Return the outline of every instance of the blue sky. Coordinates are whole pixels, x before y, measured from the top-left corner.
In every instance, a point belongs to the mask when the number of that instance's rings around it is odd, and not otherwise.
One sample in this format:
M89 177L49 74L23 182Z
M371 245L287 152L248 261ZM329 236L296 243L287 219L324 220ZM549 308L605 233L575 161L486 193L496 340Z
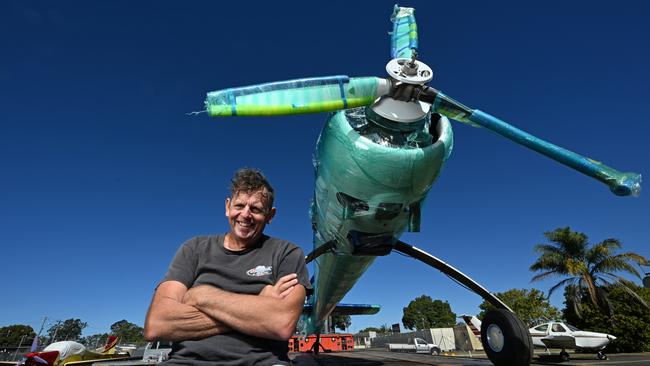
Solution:
M55 319L81 318L89 324L85 334L106 332L111 324L123 318L142 325L153 290L181 242L195 235L224 232L228 227L223 214L229 179L236 168L249 165L263 169L276 189L278 214L266 232L299 243L307 253L311 248L311 230L307 212L313 188L312 151L327 115L264 118L218 119L185 114L201 109L207 91L270 81L323 75L384 76L389 54L391 1L269 2L88 2L6 1L0 5L1 56L0 61L0 230L2 294L0 325L20 323L38 327L43 316ZM531 133L622 170L650 174L650 129L647 116L650 52L649 5L641 1L552 1L541 2L419 1L400 4L415 7L420 37L420 58L435 70L431 85L471 107L491 113ZM402 239L430 252L467 273L492 291L535 287L546 291L554 281L530 284L534 244L543 242L543 232L565 226L587 233L593 243L613 236L623 241L624 249L649 256L650 206L647 189L639 198L613 196L605 186L485 130L454 123L455 148L424 208L421 234L406 234ZM422 294L449 301L455 313L477 313L481 299L430 268L398 255L379 258L344 301L383 305L378 315L353 318L351 330L399 322L407 302ZM562 307L561 291L551 302Z

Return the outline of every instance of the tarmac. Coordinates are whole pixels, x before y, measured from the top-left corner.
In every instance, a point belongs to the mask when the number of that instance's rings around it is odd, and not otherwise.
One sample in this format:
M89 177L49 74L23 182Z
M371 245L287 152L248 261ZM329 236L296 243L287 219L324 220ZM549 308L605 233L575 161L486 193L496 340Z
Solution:
M487 365L492 365L483 352L446 352L437 357L426 354L398 353L391 352L384 350L357 350L349 352L321 353L317 356L309 353L292 354L293 366L388 366L443 365L464 365L468 366ZM595 354L581 354L571 353L571 360L563 363L557 354L549 355L545 352L535 353L532 365L579 365L583 366L592 365L606 366L613 365L650 365L650 353L618 354L608 354L608 360L598 360Z

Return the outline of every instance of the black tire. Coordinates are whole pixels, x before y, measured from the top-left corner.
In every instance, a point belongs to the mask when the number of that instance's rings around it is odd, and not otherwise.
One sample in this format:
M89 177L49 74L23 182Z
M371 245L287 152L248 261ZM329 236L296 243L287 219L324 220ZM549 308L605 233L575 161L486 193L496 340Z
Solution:
M440 355L441 351L438 347L432 347L431 352L431 354L432 356L436 356Z
M497 366L528 366L532 360L533 352L533 345L531 336L528 330L520 319L513 313L507 310L501 309L489 311L484 318L481 325L481 339L485 352L492 363Z
M570 356L568 352L563 351L560 353L560 357L563 362L566 362L570 360Z
M608 358L604 353L600 352L597 353L597 358L600 360L607 360Z

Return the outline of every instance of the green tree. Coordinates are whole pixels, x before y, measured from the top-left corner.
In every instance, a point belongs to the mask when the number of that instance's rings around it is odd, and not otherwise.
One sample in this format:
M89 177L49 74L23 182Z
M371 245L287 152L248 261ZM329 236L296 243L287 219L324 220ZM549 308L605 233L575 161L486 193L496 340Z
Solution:
M379 328L375 327L369 327L359 330L359 333L367 333L371 331L378 332L376 333L381 333Z
M625 290L619 286L609 288L609 298L614 309L612 317L605 314L589 300L589 295L585 289L578 290L583 301L580 316L576 312L572 302L574 298L574 290L568 285L565 289L565 302L564 317L568 323L584 330L608 333L618 337L607 346L607 350L611 352L650 352L650 311ZM646 302L650 302L650 289L630 284L631 289Z
M334 315L333 317L332 315L332 320L334 327L339 329L343 331L347 330L351 324L351 319L350 315Z
M377 333L378 334L387 334L392 332L391 328L386 324L384 324L379 327L368 327L363 329L359 331L361 333L373 331Z
M83 329L87 327L87 323L83 322L79 319L68 319L64 321L59 320L53 325L47 331L50 342L60 341L65 340L76 340L80 338Z
M123 319L111 325L110 329L111 329L112 334L120 338L121 343L140 343L144 341L143 328L127 321L128 320Z
M573 231L568 227L564 227L543 234L552 243L537 244L534 249L541 255L531 267L530 271L541 272L533 277L533 282L553 276L565 277L549 289L549 296L559 288L570 285L573 290L570 294L576 314L580 314L580 310L583 298L579 295L583 289L587 291L589 301L600 308L605 313L611 315L612 308L607 297L606 288L619 287L628 293L647 307L647 303L630 288L629 282L616 274L618 272L626 272L640 278L639 272L633 264L642 265L648 260L639 254L630 252L615 254L622 246L618 239L610 238L592 245L588 244L588 237L583 233Z
M97 333L99 334L95 334L80 338L78 343L81 343L87 347L90 348L98 348L104 345L106 342L109 336L109 334L105 333Z
M516 315L529 327L535 326L540 323L560 318L560 311L549 303L543 292L536 289L512 289L502 293L496 293L495 295L513 310ZM486 301L482 301L484 302L479 306L482 311L477 317L482 320L487 311L496 308Z
M7 326L3 327L0 327L0 347L15 347L19 345L22 339L23 346L31 344L36 334L32 327L27 325L17 324Z
M407 329L423 329L445 327L453 327L456 323L456 314L452 312L448 302L439 300L432 300L430 296L423 295L411 301L407 307L403 308L403 315L402 322Z

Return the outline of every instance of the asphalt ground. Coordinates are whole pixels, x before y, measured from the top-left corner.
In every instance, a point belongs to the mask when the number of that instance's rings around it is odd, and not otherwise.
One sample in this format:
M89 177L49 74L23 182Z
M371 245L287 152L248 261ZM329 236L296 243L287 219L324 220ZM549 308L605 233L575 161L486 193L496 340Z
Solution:
M381 350L358 350L350 352L321 353L317 356L307 353L290 355L295 366L385 366L446 365L493 365L482 352L478 353L472 352L472 357L466 352L445 353L448 355L433 356L425 354L397 353ZM567 362L562 362L557 354L536 353L531 365L579 365L583 366L590 365L608 366L613 365L650 365L650 353L622 354L608 354L609 360L598 360L595 354L577 354L571 353L571 360Z

